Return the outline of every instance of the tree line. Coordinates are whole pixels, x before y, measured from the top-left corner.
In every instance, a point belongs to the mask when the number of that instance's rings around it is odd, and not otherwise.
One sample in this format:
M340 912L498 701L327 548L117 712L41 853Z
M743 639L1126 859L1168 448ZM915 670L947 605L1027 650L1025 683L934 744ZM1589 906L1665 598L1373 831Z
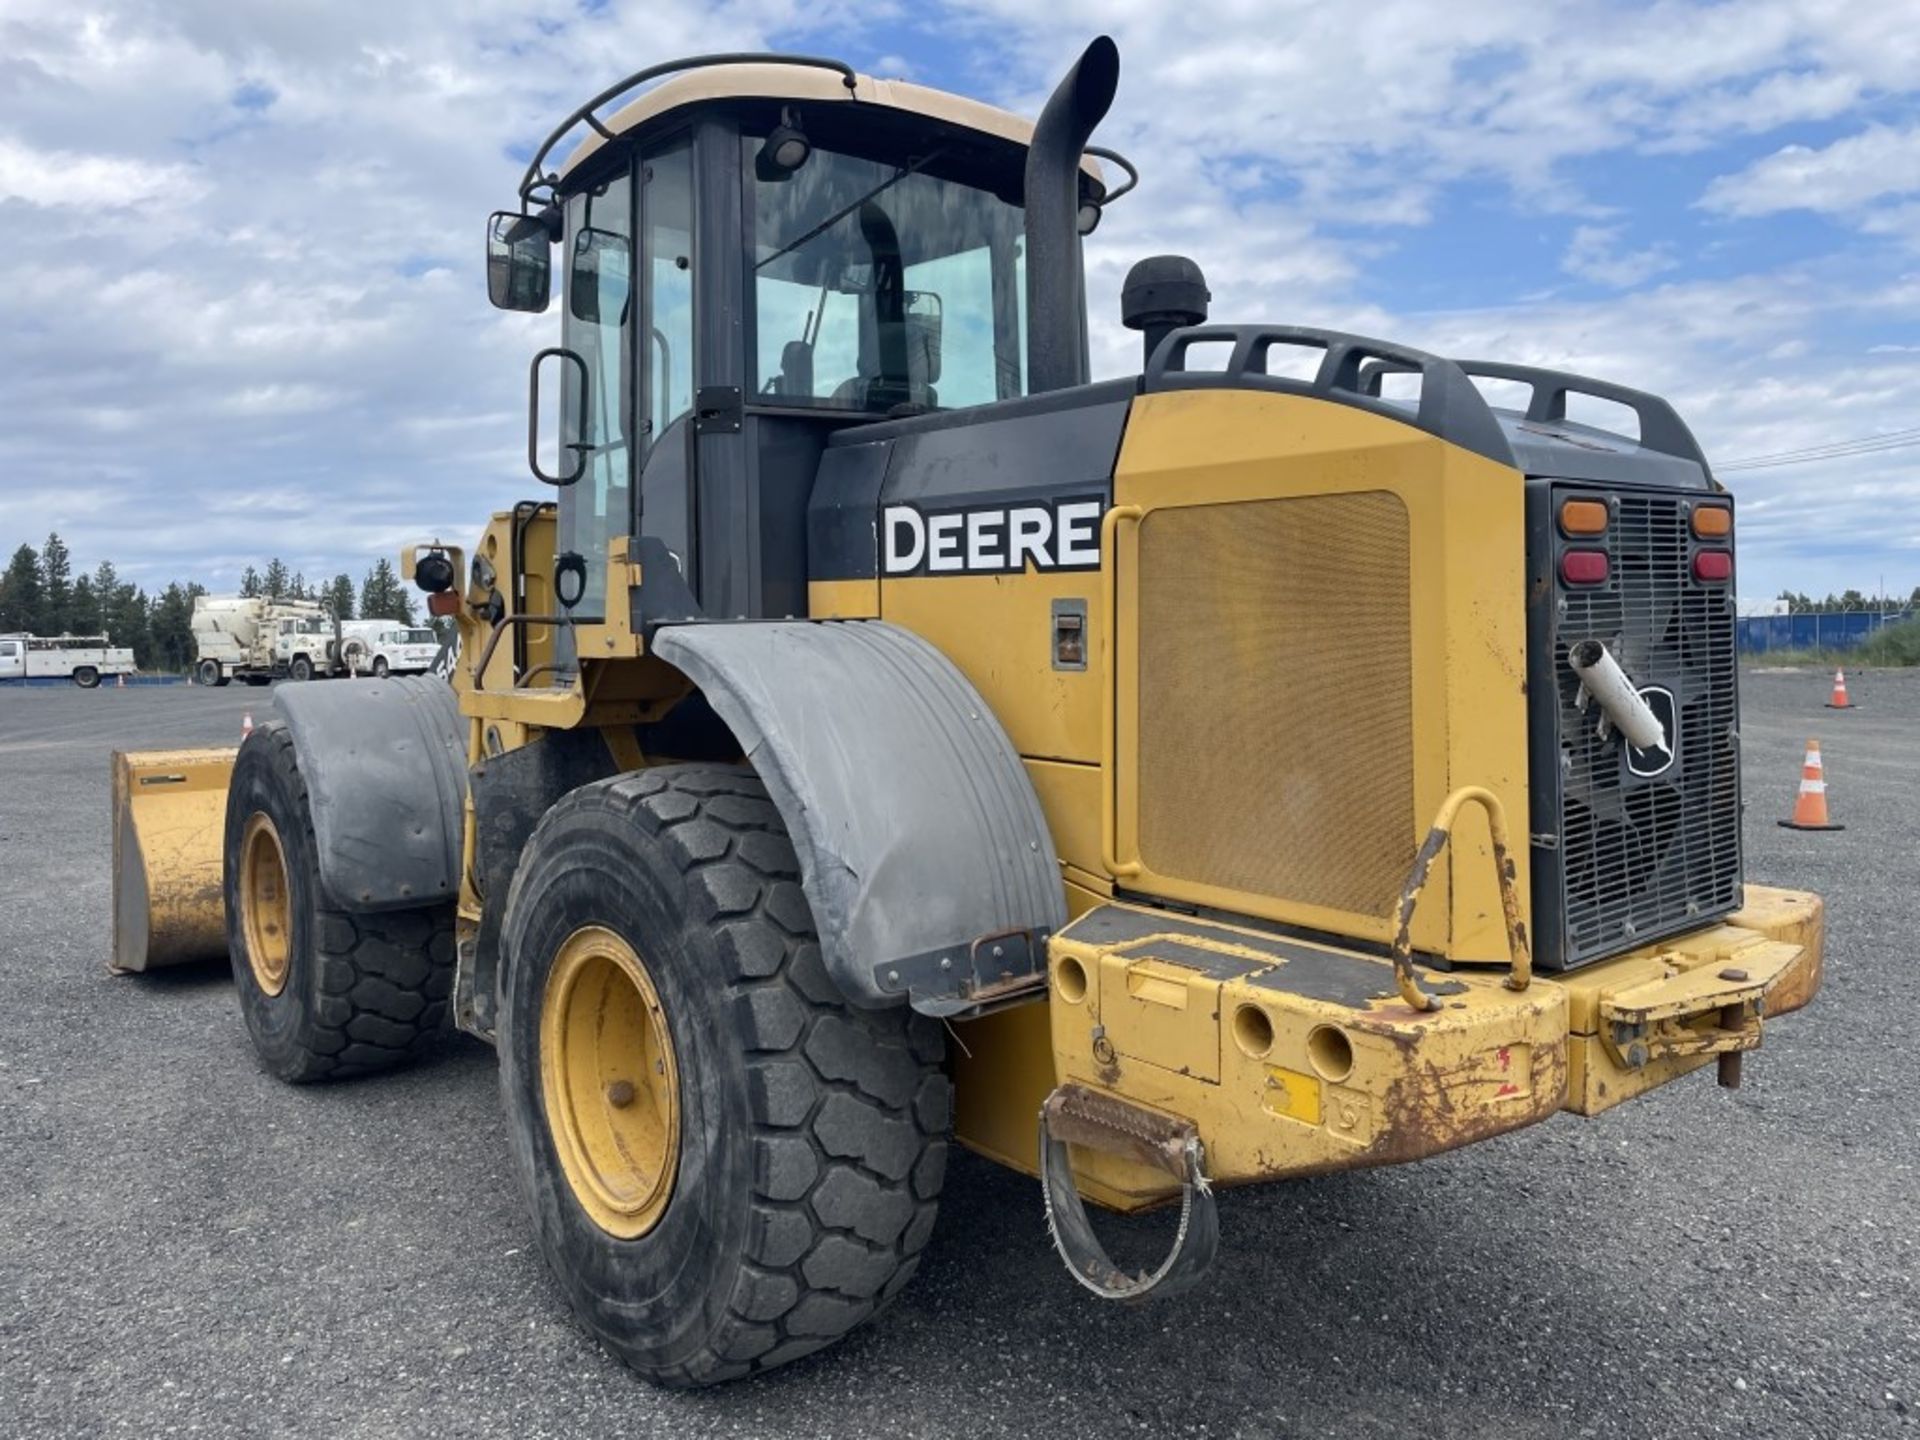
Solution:
M152 594L133 583L121 580L113 563L102 559L94 569L76 574L69 549L55 532L41 547L19 544L0 579L0 633L107 635L112 645L131 648L139 669L184 672L197 656L190 623L195 598L210 592L201 583L174 581ZM242 575L241 595L317 601L341 619L388 619L416 624L415 598L387 558L376 561L357 588L345 572L314 588L276 556L261 571L250 565Z
M241 596L318 602L340 620L369 619L390 619L410 625L418 624L413 591L401 581L390 560L377 559L357 589L348 573L339 573L329 582L309 587L302 573L290 571L277 556L261 571L250 565L243 571L238 592Z

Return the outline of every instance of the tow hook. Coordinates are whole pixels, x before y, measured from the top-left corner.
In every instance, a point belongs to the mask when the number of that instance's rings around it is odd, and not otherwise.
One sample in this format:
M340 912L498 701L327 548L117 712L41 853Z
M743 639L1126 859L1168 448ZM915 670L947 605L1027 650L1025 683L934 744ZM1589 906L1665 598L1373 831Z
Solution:
M1208 1272L1218 1246L1218 1221L1211 1188L1204 1171L1204 1151L1196 1128L1190 1121L1159 1114L1080 1085L1066 1084L1055 1089L1041 1107L1039 1122L1040 1176L1048 1229L1059 1255L1076 1281L1101 1299L1135 1302L1175 1295L1192 1287ZM1102 1150L1162 1169L1181 1182L1181 1208L1177 1231L1170 1252L1154 1271L1129 1275L1112 1261L1094 1233L1073 1179L1069 1143Z

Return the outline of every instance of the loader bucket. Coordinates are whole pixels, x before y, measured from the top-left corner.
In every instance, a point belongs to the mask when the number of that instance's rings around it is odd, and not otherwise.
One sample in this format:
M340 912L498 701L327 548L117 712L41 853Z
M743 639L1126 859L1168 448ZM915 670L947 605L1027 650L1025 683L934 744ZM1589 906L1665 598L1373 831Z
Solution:
M140 971L223 955L227 952L222 880L226 796L237 749L216 749L114 753L113 758L114 841L114 934L110 967L117 971Z

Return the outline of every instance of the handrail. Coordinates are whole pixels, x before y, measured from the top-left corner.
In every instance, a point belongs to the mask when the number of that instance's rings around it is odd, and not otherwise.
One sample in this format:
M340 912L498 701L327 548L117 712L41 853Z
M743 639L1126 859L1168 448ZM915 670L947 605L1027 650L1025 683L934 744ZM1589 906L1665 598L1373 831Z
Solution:
M1486 399L1457 362L1424 351L1351 333L1302 326L1204 324L1172 330L1157 346L1148 361L1143 384L1146 392L1208 387L1266 389L1336 401L1411 424L1449 442L1511 467L1514 463L1513 449ZM1269 373L1269 355L1275 346L1324 351L1321 362L1310 380ZM1413 411L1379 398L1377 377L1382 371L1420 374L1420 397ZM1230 356L1223 369L1189 369L1188 354L1196 345L1232 345Z
M486 645L480 649L480 660L474 664L474 689L486 689L486 669L493 661L493 651L497 651L501 637L520 626L569 626L575 622L570 614L503 614L493 625L493 633L486 637Z
M1122 863L1117 857L1117 689L1119 672L1118 655L1118 536L1122 523L1137 524L1145 512L1137 505L1114 505L1104 513L1101 529L1102 587L1106 634L1110 659L1102 706L1102 810L1101 853L1104 866L1115 879L1141 874L1143 867L1137 860Z
M1140 174L1136 166L1122 154L1108 147L1087 145L1082 154L1111 162L1121 169L1128 178L1117 187L1106 192L1100 202L1103 207L1116 201L1137 187L1140 180Z
M1439 1009L1439 999L1422 987L1413 971L1411 929L1413 914L1435 858L1450 839L1459 808L1469 802L1479 805L1487 815L1508 940L1510 968L1506 983L1508 989L1523 992L1531 982L1532 962L1516 888L1516 871L1510 855L1503 805L1496 795L1483 787L1469 786L1454 790L1442 804L1401 891L1396 912L1396 932L1392 948L1392 961L1399 993L1408 1005L1418 1012Z
M578 125L584 123L605 141L616 137L594 114L597 109L647 81L694 69L720 65L751 64L783 65L826 69L839 74L849 93L857 88L857 74L846 62L830 58L769 52L722 52L678 59L651 66L631 74L573 111L546 139L531 160L518 189L524 214L534 198L533 192L544 185L548 192L543 201L552 201L561 177L556 173L543 173L542 166L554 147Z

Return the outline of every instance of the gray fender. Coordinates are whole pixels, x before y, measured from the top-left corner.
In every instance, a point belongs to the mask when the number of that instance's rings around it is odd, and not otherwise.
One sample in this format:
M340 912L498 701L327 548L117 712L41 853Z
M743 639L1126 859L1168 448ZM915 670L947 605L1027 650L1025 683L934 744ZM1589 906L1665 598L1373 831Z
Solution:
M468 731L452 687L436 678L409 676L277 687L275 705L288 725L308 790L323 885L342 908L359 911L417 907L456 899L460 882Z
M689 677L740 742L789 828L829 973L851 1003L872 1007L907 1001L922 1014L960 1015L1029 985L1044 973L1046 938L1066 923L1062 877L1049 831L1025 768L1005 732L974 687L939 651L909 631L881 621L799 622L663 626L653 639L653 652Z

